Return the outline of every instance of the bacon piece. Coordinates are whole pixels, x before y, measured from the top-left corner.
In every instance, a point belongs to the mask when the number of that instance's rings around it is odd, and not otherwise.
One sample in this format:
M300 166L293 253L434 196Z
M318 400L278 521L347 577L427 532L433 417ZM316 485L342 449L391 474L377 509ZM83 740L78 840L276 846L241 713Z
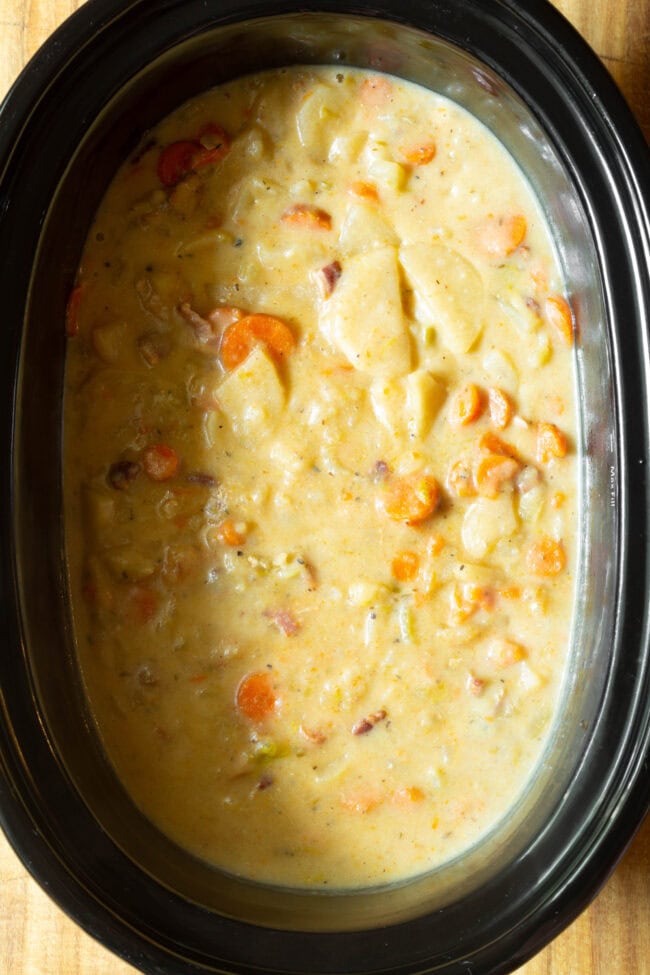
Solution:
M270 620L277 628L287 636L294 636L300 631L300 624L295 618L291 612L287 610L268 610L264 612L264 616Z
M320 290L322 298L328 298L333 292L342 273L342 269L340 261L336 260L320 269L314 276Z
M383 708L370 714L359 721L352 727L352 735L362 735L371 731L376 725L387 717L387 711Z

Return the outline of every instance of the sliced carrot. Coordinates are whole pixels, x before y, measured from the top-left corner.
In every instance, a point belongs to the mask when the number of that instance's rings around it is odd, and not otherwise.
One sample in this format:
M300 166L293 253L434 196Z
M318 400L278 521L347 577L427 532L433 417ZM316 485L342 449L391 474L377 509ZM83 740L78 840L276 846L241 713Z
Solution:
M536 576L549 577L559 574L566 567L566 555L561 541L557 541L549 536L542 536L531 544L526 553L526 564L529 571Z
M391 566L392 574L397 581L406 582L413 581L417 576L420 564L420 556L415 552L406 550L399 553L392 561Z
M159 156L157 166L157 175L163 186L172 187L193 169L194 160L201 151L201 146L194 141L180 140L169 144L163 148Z
M547 321L552 327L562 342L567 346L572 346L574 342L574 324L572 311L569 302L563 297L559 295L550 295L545 299L544 309Z
M388 79L382 76L373 76L364 80L360 87L360 98L363 105L370 108L375 108L383 105L390 99L392 92L392 84Z
M536 456L539 463L546 464L550 463L554 459L566 457L568 447L567 437L554 424L546 422L540 422L537 426L536 451Z
M449 420L452 424L462 426L470 424L480 417L483 410L483 403L481 392L477 386L472 383L468 383L455 393L451 400L448 414Z
M79 328L78 316L82 293L82 285L76 285L71 291L66 304L65 323L65 332L68 338L74 337L78 334Z
M521 588L515 585L504 587L498 590L498 594L501 598L508 599L519 599L521 596Z
M427 550L428 555L433 557L438 555L444 549L446 542L444 536L439 534L434 534L428 539Z
M525 217L519 214L498 217L490 216L481 224L478 233L479 246L490 256L495 257L510 256L522 243L527 233L527 225Z
M410 803L417 803L423 801L425 797L423 790L416 786L402 788L395 791L392 796L392 801L399 804Z
M185 176L203 166L220 161L230 151L230 138L223 128L215 123L209 123L201 130L197 140L180 140L169 144L162 149L157 162L157 174L160 181L165 187L173 187Z
M431 162L436 156L437 146L433 140L422 143L400 148L400 153L404 160L411 165L425 165Z
M374 202L379 202L379 194L374 184L363 181L354 181L349 186L348 191L351 195Z
M481 458L477 466L475 478L478 491L483 497L493 498L497 497L503 485L514 478L521 468L518 461L511 457L504 456L500 454L489 454Z
M281 216L281 221L285 224L296 227L308 229L323 230L330 231L332 224L331 216L325 211L311 204L297 203L285 210Z
M180 461L177 452L171 447L164 444L155 444L146 448L142 457L142 461L145 472L153 481L165 481L174 477L178 471Z
M456 497L473 497L477 494L472 468L468 461L460 459L451 464L449 469L446 482L449 492Z
M226 519L217 526L217 538L223 544L234 547L244 544L246 537L242 532L238 530L234 522L230 519Z
M205 125L201 130L198 137L199 149L191 167L195 170L200 167L218 162L229 153L231 146L230 138L226 131L218 124L211 122Z
M512 404L508 396L504 391L497 387L490 387L488 390L488 403L490 418L492 423L497 429L502 430L508 426L512 418L513 410Z
M527 657L527 653L524 647L515 641L508 638L501 638L493 641L488 651L488 655L498 668L505 668L523 660Z
M237 687L236 696L236 707L241 714L250 720L256 722L261 722L270 717L276 709L278 702L269 673L262 671L250 673L243 678Z
M502 439L491 431L488 431L480 437L478 444L480 450L487 453L493 454L497 454L518 459L516 449L510 444Z
M260 341L264 343L275 358L280 360L294 348L295 340L292 333L286 324L279 319L265 314L252 314L235 321L227 327L223 335L220 350L220 358L225 369L230 370L241 364L247 357L256 343Z
M495 591L491 586L475 584L465 584L463 592L465 599L487 611L493 610L495 605L496 599Z
M402 521L409 525L419 524L431 516L438 507L440 500L440 490L437 482L434 477L425 473L417 473L392 480L387 486L384 494L379 503L380 507L391 520Z

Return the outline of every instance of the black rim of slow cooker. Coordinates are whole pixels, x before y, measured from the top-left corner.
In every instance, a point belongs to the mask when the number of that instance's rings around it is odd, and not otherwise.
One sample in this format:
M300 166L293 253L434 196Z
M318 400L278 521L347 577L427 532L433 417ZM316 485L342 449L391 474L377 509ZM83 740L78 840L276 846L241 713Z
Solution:
M541 899L526 898L513 871L472 901L476 924L470 931L455 906L380 931L317 934L259 929L204 911L148 881L148 917L138 920L140 872L99 829L85 807L77 809L78 836L65 841L48 823L48 806L82 805L53 756L39 726L19 612L13 540L12 468L6 461L1 483L3 535L1 590L2 633L0 747L0 820L27 868L63 908L91 934L142 971L172 973L205 971L236 972L504 972L520 965L582 911L609 874L650 804L650 688L648 652L648 441L648 331L650 243L648 150L637 126L605 70L565 20L543 0L522 5L511 0L425 2L377 0L345 11L420 27L462 47L492 67L520 94L556 138L570 170L593 176L580 187L599 215L598 252L611 288L605 299L616 304L619 320L627 320L630 333L615 340L622 538L617 643L625 648L629 663L612 672L608 700L628 701L628 710L610 707L604 718L606 731L625 744L601 800L612 819L602 822L571 861L559 864ZM83 84L95 55L90 43L95 35L104 50L122 49L123 60L112 76L117 87L147 58L200 29L238 20L295 11L294 3L229 2L89 0L46 44L24 72L0 110L0 235L4 245L0 284L7 303L0 366L3 372L2 457L12 457L17 363L32 257L52 188L40 190L32 178L49 159L34 160L29 127L48 112L58 125L65 121L57 105L61 92ZM71 125L57 164L72 154L80 135L102 105L89 85L80 102L86 109ZM491 29L499 21L535 54L537 71L518 82L517 51ZM92 878L71 868L70 844L93 851ZM192 937L199 929L210 930L210 945L221 944L221 961ZM305 0L299 10L342 12L340 4ZM581 796L597 793L599 769L587 770ZM31 198L25 222L13 197L25 185ZM438 941L451 930L455 935L454 950L441 960ZM582 819L575 800L556 830ZM549 85L555 92L547 116L543 107ZM228 962L246 944L245 961ZM144 29L155 20L156 26L147 37Z

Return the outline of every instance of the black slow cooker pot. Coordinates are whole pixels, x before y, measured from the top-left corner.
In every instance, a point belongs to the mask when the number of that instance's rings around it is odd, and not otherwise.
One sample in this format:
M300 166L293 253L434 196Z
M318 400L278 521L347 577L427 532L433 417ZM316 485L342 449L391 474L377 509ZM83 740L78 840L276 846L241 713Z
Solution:
M568 924L597 892L647 811L650 802L649 497L649 332L650 287L649 158L644 140L607 73L565 20L542 0L352 0L349 7L331 0L90 0L53 35L21 76L0 110L0 293L2 297L2 539L0 579L0 817L5 831L28 869L56 901L90 933L138 968L150 973L498 973L516 968ZM149 126L188 97L233 76L279 65L310 62L372 67L427 85L464 105L497 134L526 172L553 228L578 322L577 368L581 494L580 565L572 666L565 686L561 715L535 780L511 815L479 846L439 871L395 887L331 894L271 889L222 874L179 850L136 811L103 755L85 704L76 662L68 601L61 493L61 416L65 345L64 310L91 218L112 174Z

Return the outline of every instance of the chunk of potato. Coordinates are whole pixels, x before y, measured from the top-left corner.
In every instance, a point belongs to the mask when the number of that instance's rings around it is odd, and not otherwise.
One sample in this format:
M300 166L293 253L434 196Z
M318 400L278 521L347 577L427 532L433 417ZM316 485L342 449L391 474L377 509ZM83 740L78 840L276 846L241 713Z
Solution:
M401 437L408 435L412 439L422 439L427 435L445 397L444 387L427 370L421 369L399 379L379 379L373 382L370 388L370 398L376 418L388 431L392 436Z
M444 345L453 352L459 354L467 352L475 343L483 327L484 293L482 279L475 267L458 253L442 244L424 243L404 244L400 249L400 261L408 279L414 290L414 303L418 320L425 326L433 326L437 331Z
M313 157L326 159L332 141L334 128L333 123L339 118L344 100L344 93L339 87L335 88L325 84L316 84L305 96L296 118L298 137L301 144Z
M425 369L418 369L405 378L406 394L406 406L407 426L410 436L418 438L422 438L427 435L440 408L445 398L445 390L443 385Z
M409 371L411 358L410 339L403 313L396 251L394 247L383 247L357 255L347 260L333 295L321 306L320 325L325 335L342 353L355 368L372 375L390 378L403 375Z
M217 389L217 400L221 411L227 418L235 433L245 436L256 437L273 428L285 403L285 391L275 366L268 354L262 346L258 345L251 352L246 359L225 378Z
M462 539L464 547L471 557L480 559L486 556L501 539L505 539L519 528L511 494L503 494L494 499L481 497L471 504L465 514L462 527Z
M340 247L343 254L354 254L379 247L397 245L398 241L395 231L386 220L381 211L372 203L355 202L349 205L341 228L340 239Z

